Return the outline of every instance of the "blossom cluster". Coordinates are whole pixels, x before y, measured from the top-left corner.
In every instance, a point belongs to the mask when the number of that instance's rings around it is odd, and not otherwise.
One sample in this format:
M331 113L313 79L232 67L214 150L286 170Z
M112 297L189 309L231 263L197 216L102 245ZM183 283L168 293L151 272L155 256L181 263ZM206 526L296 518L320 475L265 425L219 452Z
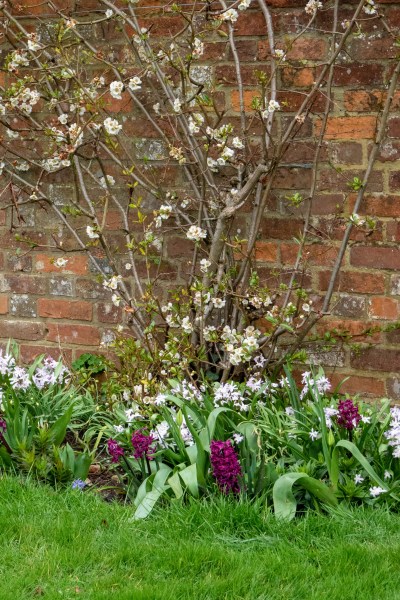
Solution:
M0 349L0 374L8 377L11 386L16 390L26 390L33 385L40 390L52 385L65 383L70 371L60 362L55 361L50 356L43 360L36 368L32 374L25 368L17 365L14 357L8 353L3 353Z
M393 457L400 458L400 407L396 406L396 407L391 408L390 412L391 418L388 430L385 432L385 436L388 440L389 445L393 448Z

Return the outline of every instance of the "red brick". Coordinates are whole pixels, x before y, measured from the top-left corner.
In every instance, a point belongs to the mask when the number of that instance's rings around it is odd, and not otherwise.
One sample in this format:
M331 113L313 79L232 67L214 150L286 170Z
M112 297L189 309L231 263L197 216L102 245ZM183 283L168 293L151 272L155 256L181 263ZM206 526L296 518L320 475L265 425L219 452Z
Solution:
M273 218L267 218L263 220L260 229L260 233L263 238L284 239L291 239L300 235L303 230L303 221L298 219L290 219L286 217L281 219Z
M315 80L316 74L315 69L310 67L295 68L289 66L282 69L282 82L285 87L292 88L307 88L311 87Z
M336 258L337 254L337 249L331 246L319 244L312 244L305 247L303 254L303 258L302 262L304 263L322 266L326 266L331 265ZM281 262L286 265L293 264L297 256L299 248L298 244L283 243L281 246Z
M354 177L362 178L363 174L363 171L357 170L336 170L332 168L327 169L319 168L318 187L319 192L324 191L330 192L331 190L349 192L350 188L349 184L351 183ZM379 192L383 191L383 173L376 170L372 172L368 182L368 192ZM355 194L349 197L355 199Z
M191 260L193 254L194 248L194 243L188 239L184 238L173 237L168 239L167 246L167 250L166 255L170 258L181 258Z
M393 320L398 319L399 315L399 306L398 301L390 298L384 297L375 297L370 299L370 314L372 318L379 319L389 319Z
M343 209L344 199L344 194L317 194L312 201L312 215L331 215L336 213L340 213Z
M332 336L336 335L335 331L351 337L351 341L359 343L364 342L371 342L378 343L381 339L381 331L373 331L377 324L362 320L354 320L346 319L340 320L329 318L321 321L317 328L317 330L321 333L328 331L332 332Z
M31 364L37 357L42 355L51 356L53 359L58 360L61 358L65 364L70 365L72 360L72 350L63 348L61 350L59 346L28 345L22 344L20 347L20 355L21 359L24 364Z
M357 353L353 353L351 357L351 367L358 369L366 370L398 373L400 370L400 350L389 348L368 347L360 349Z
M371 86L382 85L384 81L385 65L378 63L371 63L367 64L361 63L347 63L343 65L337 65L335 69L334 80L334 86Z
M386 379L386 387L387 393L386 395L395 400L399 400L400 398L400 382L399 378L395 377L391 378Z
M278 247L276 243L268 242L260 242L262 241L256 243L255 248L255 260L262 262L277 262L278 258Z
M41 317L59 319L65 319L89 321L92 319L92 303L81 301L75 301L56 299L39 298L37 302L39 316Z
M360 214L365 214L370 216L387 217L396 217L400 216L399 203L399 196L389 195L385 196L381 195L376 196L368 196L364 197L362 205L362 210L360 210Z
M332 308L332 314L348 318L355 319L362 319L366 317L366 298L362 296L346 295L342 295L338 300L331 302Z
M384 294L386 286L385 283L385 276L382 274L370 274L365 272L349 271L341 270L335 286L336 290L340 290L344 292L348 292L368 294ZM328 284L330 279L331 273L327 271L321 271L319 274L319 290L327 290Z
M353 59L359 60L363 62L368 60L379 61L383 59L392 59L397 57L399 52L394 42L393 38L380 36L375 39L371 37L367 39L353 38L349 46L349 53ZM367 67L369 69L371 65L369 63Z
M236 40L236 48L239 58L241 64L248 62L255 62L257 59L257 40ZM228 45L228 60L233 60L233 53ZM205 59L206 47L203 55L203 59ZM226 47L225 43L220 45ZM218 56L214 57L218 59ZM211 44L208 44L209 47Z
M400 190L400 176L399 172L393 172L389 174L389 191L391 191L391 192Z
M48 5L44 0L18 0L12 3L12 12L17 15L54 15L56 14ZM74 2L71 0L54 0L53 2L57 9L62 9L64 13L68 13L73 8Z
M242 14L234 26L235 33L239 36L248 36L267 35L267 30L264 16L258 11L256 12L246 12Z
M4 282L8 289L17 294L32 294L43 295L47 293L48 287L48 283L46 279L42 277L36 277L27 275L15 274L8 274L4 276Z
M328 120L325 135L325 139L348 139L352 140L357 139L368 139L373 137L376 129L376 117L372 116L358 116L356 117L329 117ZM321 121L317 120L315 124L315 134L318 135L321 128Z
M120 100L114 98L108 94L104 95L105 106L106 110L116 113L128 113L132 111L133 105L133 101L128 92L123 92L122 96Z
M99 322L106 323L122 323L122 308L114 306L111 302L100 302L97 307L97 318Z
M379 269L400 270L400 249L391 247L379 247L357 246L350 249L350 263L355 266L362 267L366 267Z
M36 254L34 260L34 269L37 271L47 273L72 273L80 275L83 275L87 273L88 265L88 259L86 255L76 254L68 254L62 257L68 260L66 266L61 268L56 266L54 263L61 255L56 255L52 256L45 254Z
M8 297L6 296L1 295L0 298L0 314L2 314L3 315L8 313Z
M345 91L344 96L344 103L346 110L353 112L376 112L382 108L386 99L387 92L380 90L352 90L350 91ZM398 110L400 106L400 92L396 92L391 109L394 110Z
M72 344L88 346L97 346L100 342L100 335L99 331L96 327L87 325L63 324L58 324L48 323L47 326L48 331L47 338L48 341L56 342L62 344Z
M389 242L399 242L400 240L400 222L394 221L390 221L386 223L386 240Z
M40 340L44 338L46 330L44 324L39 322L24 321L19 319L20 320L2 320L1 325L1 335L4 340L10 338L18 340Z
M295 167L292 168L282 167L277 169L273 186L275 189L296 190L309 189L311 183L312 175L311 168Z
M255 98L260 98L260 92L257 90L244 90L243 95L244 107L246 111L252 111L252 103ZM240 112L240 96L239 91L235 90L231 92L231 107L234 112Z
M381 397L385 394L384 382L381 376L378 378L355 375L352 373L335 373L331 374L327 373L327 374L331 381L333 390L334 389L339 386L346 377L347 379L340 387L340 392L348 394L360 394L374 398Z
M241 76L243 85L248 86L257 86L258 84L257 71L261 71L270 74L270 67L261 63L254 65L246 65L241 68ZM216 66L215 75L217 82L228 86L232 85L237 86L237 75L235 66L230 64Z

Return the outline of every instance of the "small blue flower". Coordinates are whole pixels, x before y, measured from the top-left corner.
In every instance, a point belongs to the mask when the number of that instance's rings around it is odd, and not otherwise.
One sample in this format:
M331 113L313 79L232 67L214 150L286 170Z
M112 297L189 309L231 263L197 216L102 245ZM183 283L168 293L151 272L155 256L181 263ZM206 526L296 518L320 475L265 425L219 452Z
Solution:
M83 490L83 489L86 485L86 484L83 480L79 479L77 479L72 482L72 489L76 489Z

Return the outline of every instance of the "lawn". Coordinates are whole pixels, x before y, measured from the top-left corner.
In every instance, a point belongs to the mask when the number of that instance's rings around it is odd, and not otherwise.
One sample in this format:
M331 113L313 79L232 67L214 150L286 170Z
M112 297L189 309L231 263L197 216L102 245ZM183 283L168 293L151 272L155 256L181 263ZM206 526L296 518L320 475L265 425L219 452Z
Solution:
M1 531L0 600L56 599L119 600L193 599L198 600L324 600L400 600L400 517L381 509L338 510L328 516L310 515L290 523L277 522L274 517L253 505L222 500L217 502L193 502L189 507L174 506L156 511L147 521L131 522L131 507L105 503L91 493L75 491L61 492L4 476L0 481L0 527Z

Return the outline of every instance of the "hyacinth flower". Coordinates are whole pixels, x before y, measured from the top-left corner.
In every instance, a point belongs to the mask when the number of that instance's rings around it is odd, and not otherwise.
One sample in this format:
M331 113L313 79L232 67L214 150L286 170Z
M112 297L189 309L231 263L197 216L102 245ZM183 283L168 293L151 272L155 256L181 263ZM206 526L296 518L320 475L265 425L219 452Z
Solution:
M6 422L4 419L0 418L0 444L3 438L3 433L6 431L7 427Z
M119 459L124 456L124 451L122 447L114 440L113 439L109 439L107 443L108 451L110 455L112 460L111 462L113 463L117 463L121 460Z
M358 407L351 399L339 401L338 408L337 422L339 426L346 429L351 432L352 430L356 428L361 418Z
M213 440L210 445L211 454L210 458L213 474L221 491L226 494L231 492L236 494L240 492L239 479L242 473L241 467L238 458L238 456L232 444L231 440L223 441L215 441Z
M134 451L134 458L138 460L143 459L152 460L155 449L151 446L155 442L155 438L151 434L147 434L143 433L144 429L139 429L134 432L132 436L131 441Z

